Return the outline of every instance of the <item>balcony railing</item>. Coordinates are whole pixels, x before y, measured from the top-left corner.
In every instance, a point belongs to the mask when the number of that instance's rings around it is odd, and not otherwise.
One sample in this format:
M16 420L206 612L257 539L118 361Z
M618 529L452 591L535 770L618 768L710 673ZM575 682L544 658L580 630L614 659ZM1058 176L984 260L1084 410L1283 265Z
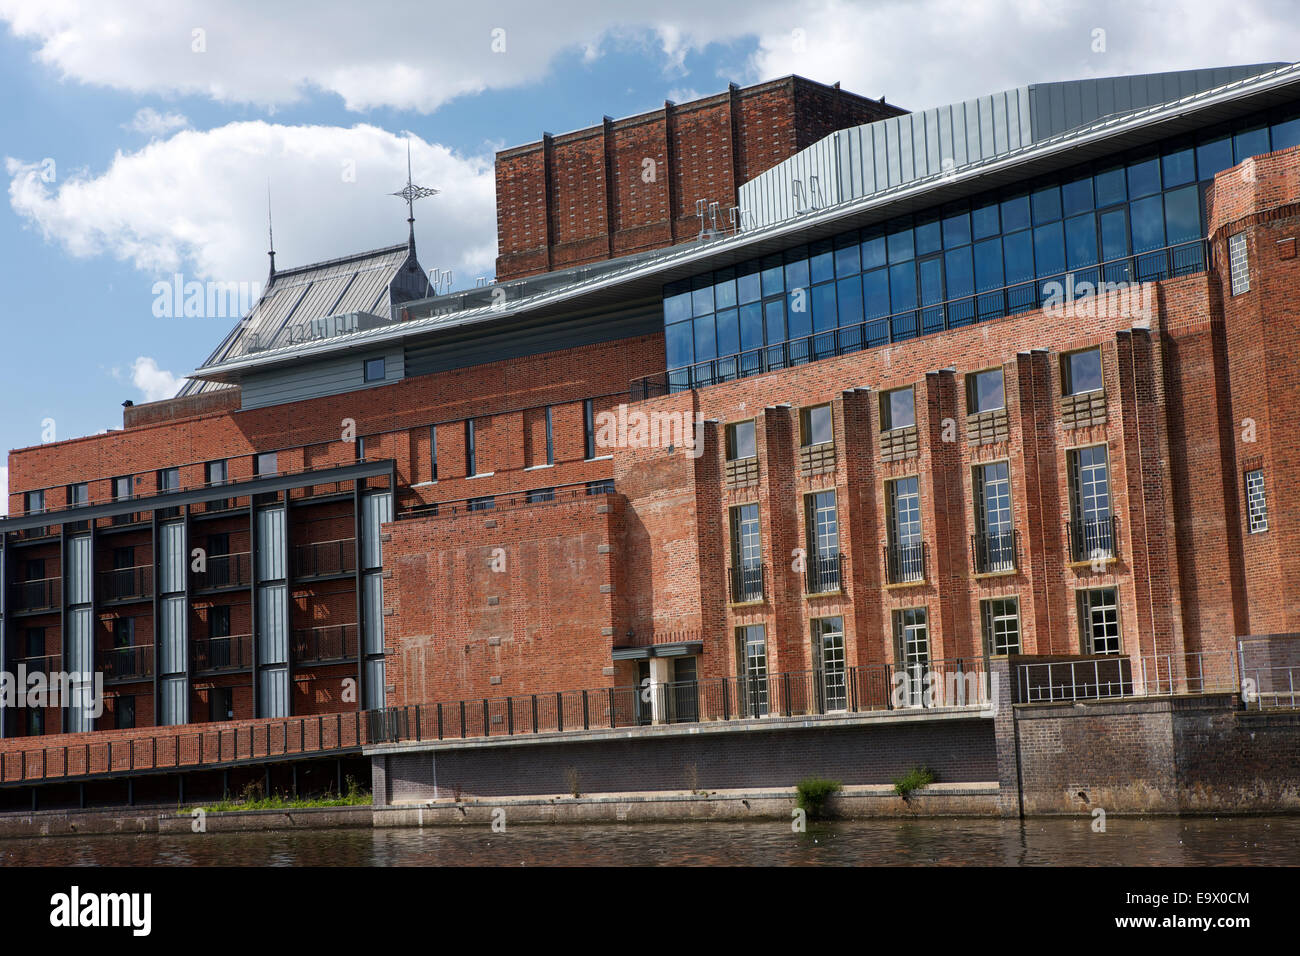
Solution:
M140 565L98 572L98 585L99 601L104 602L130 601L147 599L152 593L152 565Z
M1112 260L1100 264L950 299L936 304L866 319L857 323L638 378L630 383L630 401L699 388L846 354L1040 308L1049 302L1053 283L1065 287L1072 276L1076 287L1086 282L1133 283L1156 281L1205 271L1211 255L1205 239L1198 239Z
M152 676L154 664L154 645L134 645L99 651L97 655L98 669L103 672L105 681L115 681L119 682L145 679Z
M736 604L760 601L764 598L765 590L765 567L761 565L734 567L728 569L731 602Z
M57 609L60 605L62 592L62 580L56 577L24 581L11 585L10 594L12 608L15 613L38 611Z
M250 586L251 580L251 555L247 552L207 555L204 570L195 572L192 581L192 588L197 591Z
M329 541L297 545L294 550L294 576L298 579L325 577L352 573L356 570L355 543L354 537Z
M296 629L293 633L293 659L299 663L319 663L355 660L357 656L357 624L340 624L301 629Z
M989 574L1010 572L1016 570L1018 563L1018 532L1013 530L992 532L982 532L971 535L972 564L976 574Z
M1118 557L1118 518L1113 515L1105 518L1071 520L1066 526L1071 561L1077 563L1105 560Z
M883 548L886 576L886 583L891 584L901 584L921 582L925 580L926 572L926 546L924 542L916 542L901 544L887 544Z
M62 659L59 654L20 658L13 662L15 669L21 666L29 673L42 673L47 675L55 673L61 670L61 663Z
M192 643L193 657L193 669L195 673L212 673L224 671L236 671L250 669L252 662L252 642L250 634L241 634L197 639Z
M806 582L806 593L811 595L838 592L842 586L842 567L843 555L838 552L832 554L810 554L807 559Z

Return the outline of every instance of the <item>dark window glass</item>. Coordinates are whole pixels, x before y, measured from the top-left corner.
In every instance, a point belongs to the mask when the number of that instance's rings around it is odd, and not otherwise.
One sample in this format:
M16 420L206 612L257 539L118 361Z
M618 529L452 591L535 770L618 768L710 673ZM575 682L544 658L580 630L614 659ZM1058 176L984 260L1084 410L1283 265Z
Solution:
M464 433L466 468L467 476L477 475L476 456L476 433L475 422L471 419L466 419L464 425Z
M834 253L830 241L823 241L810 245L809 264L810 282L818 283L834 279L835 269Z
M226 460L207 462L206 467L206 480L208 485L221 485L226 483L228 479L228 464Z
M1097 264L1097 230L1095 213L1088 213L1065 220L1065 232L1067 267L1071 269Z
M1178 190L1167 192L1164 197L1167 234L1166 241L1171 245L1197 239L1201 234L1199 215L1199 187L1192 185Z
M843 237L836 241L835 260L835 271L837 276L845 277L857 274L861 269L860 246L856 239L856 234L850 234L847 240Z
M992 202L986 205L976 206L971 212L972 230L972 239L977 240L986 238L996 235L1000 232L999 217L999 208L997 202Z
M1098 173L1095 177L1095 192L1097 208L1101 209L1119 203L1126 202L1127 194L1125 183L1125 170L1121 167Z
M864 315L869 318L879 317L888 315L890 311L890 305L888 275L885 268L863 274Z
M974 290L972 264L972 249L969 245L948 251L945 256L946 284L948 298L957 298L972 294Z
M1130 199L1135 199L1153 194L1161 190L1159 161L1158 156L1128 164L1127 177L1128 190Z
M46 638L45 629L40 627L25 629L25 653L27 658L37 658L45 656Z
M594 400L587 398L584 402L584 458L590 460L596 457L594 409Z
M737 270L737 294L738 302L745 303L758 301L762 296L758 262L749 262L741 265Z
M698 316L710 313L714 310L713 288L711 282L711 276L706 275L694 278L692 288L692 315Z
M864 317L862 295L862 283L859 275L840 280L836 285L837 295L838 323L840 327L852 326L862 322Z
M1027 230L1003 236L1003 250L1006 282L1008 285L1034 278L1033 251L1031 233Z
M720 310L737 306L737 294L734 269L723 269L714 274L714 292L716 309Z
M974 244L975 277L977 290L984 291L1000 288L1004 283L1001 243L999 239L993 238Z
M1093 194L1093 181L1091 176L1086 176L1065 184L1061 188L1061 192L1063 215L1070 216L1094 209Z
M77 483L67 487L67 504L74 507L81 506L88 504L88 487L86 483Z
M939 250L942 244L941 233L941 224L937 218L927 218L916 225L914 235L915 254L919 257Z
M740 307L739 314L741 345L742 349L746 351L763 346L762 303L752 303Z
M674 323L691 317L691 298L688 282L669 283L665 288L664 309L665 323Z
M832 281L813 287L811 296L813 326L814 330L820 332L835 328L839 322L836 309L835 285Z
M430 451L431 473L431 480L438 481L438 456L437 425L430 425Z
M693 327L691 322L681 322L666 327L665 334L667 359L670 369L692 364L694 360L693 353Z
M486 496L468 500L468 510L473 511L482 511L494 509L495 503L494 496Z
M1165 243L1164 236L1163 205L1162 198L1157 195L1136 201L1130 204L1132 247L1135 253L1163 247Z
M882 233L865 237L861 244L862 267L865 271L885 265L887 261L886 250L886 239Z
M1289 148L1300 145L1300 117L1275 124L1272 128L1271 145L1274 151Z
M258 476L271 476L277 474L277 452L258 453L254 460L254 473Z
M889 270L889 281L891 304L891 312L895 313L916 308L917 302L916 276L915 263L910 261L891 266Z
M953 212L945 216L943 220L943 240L945 247L950 248L970 243L971 237L970 214L964 209L958 212Z
M1225 136L1196 146L1197 172L1198 179L1202 181L1212 179L1215 174L1233 165L1233 158L1232 141L1230 137Z
M716 346L714 316L710 315L698 316L694 321L695 361L702 362L716 357Z
M786 313L787 334L790 339L801 338L811 333L811 320L809 296L809 290L805 287L797 295L791 294L791 303Z
M809 266L806 249L801 248L787 252L784 270L785 291L789 292L801 288L806 289L809 283Z
M173 491L178 490L180 486L179 477L179 469L176 468L162 469L158 473L158 485L159 491Z
M135 704L135 695L120 695L115 698L114 706L115 729L130 729L136 726Z
M716 327L718 354L722 356L733 355L740 350L738 318L738 311L733 308L716 313Z
M1100 214L1100 226L1102 245L1102 261L1111 261L1128 255L1129 250L1128 243L1127 215L1125 209L1116 209Z
M1058 220L1062 217L1061 193L1059 188L1053 185L1034 192L1031 196L1033 220L1035 224L1051 222Z
M1063 238L1063 228L1061 222L1055 222L1036 227L1034 231L1034 253L1036 273L1039 277L1058 275L1065 271L1065 264Z
M227 637L231 635L230 624L230 606L215 606L211 608L209 627L211 637Z
M785 326L784 303L781 299L764 303L766 336L769 344L779 343L785 340Z
M614 483L612 479L605 479L586 483L586 495L597 495L612 494L614 490Z
M1004 232L1012 232L1026 228L1030 225L1030 204L1027 196L1019 196L1001 202L1002 227Z
M915 253L913 233L911 228L896 223L891 225L891 230L887 237L888 258L890 263L894 263L911 259Z
M366 360L364 364L364 381L368 382L384 380L386 375L385 364L385 359L381 357Z
M114 500L121 501L128 500L132 497L133 489L133 482L131 476L126 476L113 479L113 494Z
M942 259L939 255L930 258L917 261L920 284L920 304L925 305L933 305L942 302L944 294Z
M555 493L554 488L544 488L531 490L527 492L527 501L531 503L536 503L554 500Z
M1233 139L1234 162L1240 162L1250 157L1264 154L1269 152L1269 130L1266 125L1237 133Z
M772 256L767 256L762 261L761 284L763 298L784 292L784 268L780 254Z
M1163 186L1167 189L1196 181L1195 158L1194 148L1188 147L1164 156L1161 161Z

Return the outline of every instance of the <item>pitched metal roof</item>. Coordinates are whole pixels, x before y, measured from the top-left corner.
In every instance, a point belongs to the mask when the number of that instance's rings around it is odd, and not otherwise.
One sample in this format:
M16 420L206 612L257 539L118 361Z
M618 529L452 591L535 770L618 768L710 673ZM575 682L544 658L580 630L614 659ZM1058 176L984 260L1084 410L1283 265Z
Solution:
M199 370L304 340L303 330L314 320L353 313L369 313L392 321L398 304L428 295L428 280L406 242L401 244L276 272L249 313L231 330ZM177 395L194 395L230 385L190 377Z

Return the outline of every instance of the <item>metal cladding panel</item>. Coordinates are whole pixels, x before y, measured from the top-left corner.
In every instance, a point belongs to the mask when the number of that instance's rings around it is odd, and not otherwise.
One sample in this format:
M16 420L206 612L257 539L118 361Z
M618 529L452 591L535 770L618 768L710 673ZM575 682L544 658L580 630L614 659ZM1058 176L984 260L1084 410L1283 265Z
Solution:
M386 706L385 669L385 662L383 658L365 661L366 680L365 699L364 705L365 709L377 709Z
M286 619L286 585L272 585L258 588L257 647L258 664L262 666L288 664L288 627Z
M188 723L188 708L187 679L183 676L163 678L160 682L161 709L159 726L173 726Z
M173 593L183 591L185 586L187 554L186 531L184 522L173 522L159 526L159 593Z
M381 568L383 563L382 556L381 524L393 521L393 505L391 492L378 492L364 495L362 501L362 549L363 567L367 569Z
M89 608L72 609L67 612L66 620L68 631L66 642L67 658L65 669L70 672L92 672L95 668L93 650L93 632L91 612Z
M89 535L82 535L68 539L66 548L67 564L66 583L68 604L75 605L92 603L92 593L93 564L91 546L91 539Z
M368 654L382 654L384 649L383 582L382 571L365 575L364 581L365 595L365 642L364 651Z
M283 507L262 509L257 515L257 553L256 568L258 581L278 580L286 577L286 549L284 511Z
M162 599L159 606L160 622L160 673L166 675L184 673L187 668L186 659L187 637L187 602L183 596Z
M299 366L280 368L247 377L242 383L241 408L246 409L264 407L353 391L397 381L405 377L405 361L403 349L398 345L385 350L369 350ZM385 380L366 383L364 377L364 366L367 359L385 358Z
M258 702L258 716L264 718L284 718L289 716L289 690L288 671L285 665L274 667L259 671Z

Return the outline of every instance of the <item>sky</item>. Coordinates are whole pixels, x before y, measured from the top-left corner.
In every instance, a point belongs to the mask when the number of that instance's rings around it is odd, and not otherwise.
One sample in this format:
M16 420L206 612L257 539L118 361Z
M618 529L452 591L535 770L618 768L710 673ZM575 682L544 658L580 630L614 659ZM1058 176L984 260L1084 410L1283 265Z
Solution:
M416 182L442 191L417 205L417 247L424 268L453 271L455 288L492 274L496 250L493 157L496 150L638 112L794 73L916 110L1033 82L1300 59L1300 21L1294 0L1214 2L975 0L654 0L566 0L456 4L415 0L275 0L0 0L0 169L6 201L0 208L0 274L8 299L1 356L0 445L9 450L121 427L121 402L168 398L236 321L231 316L186 316L159 292L178 281L233 283L254 299L267 275L268 195L278 266L284 268L404 241L406 210L391 193L405 185L408 146Z

